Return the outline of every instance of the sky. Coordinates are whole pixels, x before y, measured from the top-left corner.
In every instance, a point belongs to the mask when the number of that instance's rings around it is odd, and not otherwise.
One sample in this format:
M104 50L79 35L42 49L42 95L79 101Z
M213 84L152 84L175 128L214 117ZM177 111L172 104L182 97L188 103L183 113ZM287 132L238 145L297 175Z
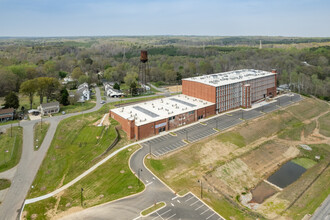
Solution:
M68 36L97 36L130 35L197 35L220 36L287 36L310 37L330 37L330 0L196 0L86 0L0 0L0 36L35 37Z

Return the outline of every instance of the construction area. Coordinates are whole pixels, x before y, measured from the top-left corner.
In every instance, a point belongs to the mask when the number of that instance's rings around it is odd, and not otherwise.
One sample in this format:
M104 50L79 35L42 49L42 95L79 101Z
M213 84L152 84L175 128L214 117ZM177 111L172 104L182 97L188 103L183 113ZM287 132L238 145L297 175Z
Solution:
M198 195L203 191L203 199L213 207L219 207L221 215L233 219L253 219L263 217L270 218L285 217L289 219L301 219L306 215L313 213L317 206L306 206L310 203L317 204L324 200L329 195L328 181L330 174L329 164L330 160L330 144L329 125L325 124L330 121L329 104L319 100L307 98L306 99L263 116L240 124L230 129L193 144L189 144L185 147L159 158L154 158L146 161L152 171L177 192L188 189ZM197 180L203 180L202 190L198 184ZM291 182L283 182L283 177Z

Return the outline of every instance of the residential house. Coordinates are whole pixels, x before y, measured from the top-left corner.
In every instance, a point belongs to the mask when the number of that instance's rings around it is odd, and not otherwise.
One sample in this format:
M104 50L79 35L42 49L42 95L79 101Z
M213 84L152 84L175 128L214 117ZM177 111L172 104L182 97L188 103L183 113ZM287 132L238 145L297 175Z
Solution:
M77 90L76 93L77 95L78 93L79 98L78 102L83 102L87 100L90 100L90 92L89 87L87 83L82 83L84 84L79 85Z
M45 103L40 105L38 108L38 110L42 113L40 114L45 115L57 113L60 111L60 107L59 102L56 101L56 102Z
M15 112L14 108L10 108L6 109L0 109L0 122L5 122L11 120L15 119L14 118L14 112Z
M121 92L123 91L118 90L113 88L114 83L109 83L107 82L103 84L104 86L105 94L110 97L114 98L115 97L121 97L125 95Z

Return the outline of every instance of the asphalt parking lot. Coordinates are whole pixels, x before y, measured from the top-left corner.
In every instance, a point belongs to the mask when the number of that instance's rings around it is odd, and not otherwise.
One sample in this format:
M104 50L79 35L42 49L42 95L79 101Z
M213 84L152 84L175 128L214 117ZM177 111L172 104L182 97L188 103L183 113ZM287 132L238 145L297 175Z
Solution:
M263 114L271 112L276 110L282 107L289 105L302 99L300 95L294 94L292 95L287 95L276 98L273 102L264 105L257 108L252 109L248 110L241 110L241 109L225 114L213 118L193 125L173 132L176 136L168 134L159 137L149 141L142 143L142 146L149 148L151 152L154 156L158 157L178 149L188 144L182 140L188 140L190 143L198 141L209 136L218 132L216 129L220 130L224 130L241 123L245 120L253 119L263 115Z
M169 202L167 202L167 205L163 208L153 213L149 216L142 219L161 220L167 220L171 219L186 220L220 220L225 219L221 217L221 216L211 209L195 196L189 193L183 197L174 198Z

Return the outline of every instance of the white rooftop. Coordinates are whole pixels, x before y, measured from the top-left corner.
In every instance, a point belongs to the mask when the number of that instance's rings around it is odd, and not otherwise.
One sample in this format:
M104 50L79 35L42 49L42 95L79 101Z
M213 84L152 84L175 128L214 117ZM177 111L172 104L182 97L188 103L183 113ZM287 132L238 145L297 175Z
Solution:
M135 124L138 126L167 118L173 116L180 114L185 113L215 104L204 100L181 94L177 95L168 97L154 100L140 103L123 107L112 109L111 111L126 119L133 120L135 119Z
M216 87L231 84L240 82L264 77L272 75L274 75L274 73L267 71L258 70L250 69L241 69L243 70L238 70L219 73L188 78L182 79L185 80L199 82L205 84Z

